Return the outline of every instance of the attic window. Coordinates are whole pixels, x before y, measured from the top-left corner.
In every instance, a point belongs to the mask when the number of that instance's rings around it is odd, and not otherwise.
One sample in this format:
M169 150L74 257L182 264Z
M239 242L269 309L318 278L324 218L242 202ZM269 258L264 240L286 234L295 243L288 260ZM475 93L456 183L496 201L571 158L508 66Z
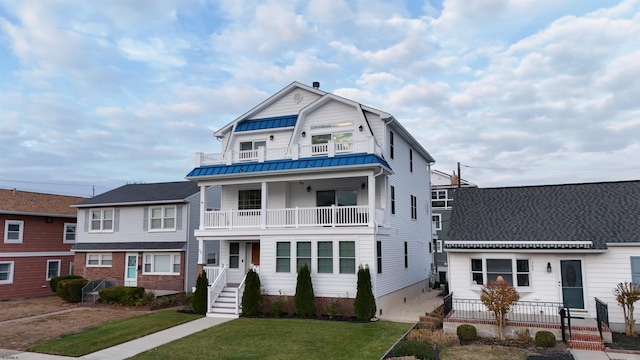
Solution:
M353 122L349 122L343 122L328 124L313 125L312 124L311 129L322 129L336 127L340 127L353 126Z

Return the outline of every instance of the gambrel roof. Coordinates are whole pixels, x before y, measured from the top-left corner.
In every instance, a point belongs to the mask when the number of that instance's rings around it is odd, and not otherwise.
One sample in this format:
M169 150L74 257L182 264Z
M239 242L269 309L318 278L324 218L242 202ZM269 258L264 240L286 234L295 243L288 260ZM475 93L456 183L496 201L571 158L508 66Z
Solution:
M102 206L125 205L142 204L168 202L182 202L189 197L197 193L199 193L200 189L197 183L189 181L180 181L178 182L152 183L146 184L128 184L96 196L78 203L72 206L80 208L89 207L98 205Z
M450 240L445 245L446 249L579 249L602 250L607 248L607 244L618 243L640 243L640 181L611 182L494 188L462 188L457 190L452 213L449 235Z

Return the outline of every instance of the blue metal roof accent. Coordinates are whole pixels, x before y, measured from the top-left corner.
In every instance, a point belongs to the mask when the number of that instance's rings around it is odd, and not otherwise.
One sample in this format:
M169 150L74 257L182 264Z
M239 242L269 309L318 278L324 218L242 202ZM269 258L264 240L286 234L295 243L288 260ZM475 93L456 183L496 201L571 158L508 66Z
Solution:
M306 169L336 167L375 164L391 169L388 163L383 159L373 154L360 153L356 154L338 155L334 157L329 157L325 156L292 160L288 159L267 161L260 163L256 162L240 163L229 165L220 165L204 166L193 169L186 177L190 178L204 176L209 176L276 171Z
M256 119L252 119L242 120L237 126L235 130L237 132L256 130L276 128L287 127L294 127L297 121L298 115L292 115L273 117Z

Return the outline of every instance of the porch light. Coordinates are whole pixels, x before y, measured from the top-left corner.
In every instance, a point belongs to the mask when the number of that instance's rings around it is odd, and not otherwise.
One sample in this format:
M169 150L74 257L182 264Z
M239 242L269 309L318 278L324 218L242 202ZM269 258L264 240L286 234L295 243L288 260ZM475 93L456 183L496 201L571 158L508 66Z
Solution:
M548 261L547 266L546 268L548 273L551 273L552 272L552 268L550 262L549 263Z
M366 188L366 184L364 183L361 184L361 189L365 190L364 189Z
M306 136L306 132L303 131L301 134L303 138L304 137Z
M306 190L307 192L311 192L311 187L309 186L307 186Z
M272 142L274 139L274 135L270 135L269 138Z
M363 131L363 126L361 125L358 127L359 131Z

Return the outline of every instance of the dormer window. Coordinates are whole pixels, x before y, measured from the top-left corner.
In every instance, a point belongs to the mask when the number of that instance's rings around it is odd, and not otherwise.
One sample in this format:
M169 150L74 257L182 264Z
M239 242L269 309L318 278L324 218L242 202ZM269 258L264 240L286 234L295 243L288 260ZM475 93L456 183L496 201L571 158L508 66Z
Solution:
M266 141L249 141L247 142L240 142L240 151L255 150L259 149L259 147L265 147L266 149Z

